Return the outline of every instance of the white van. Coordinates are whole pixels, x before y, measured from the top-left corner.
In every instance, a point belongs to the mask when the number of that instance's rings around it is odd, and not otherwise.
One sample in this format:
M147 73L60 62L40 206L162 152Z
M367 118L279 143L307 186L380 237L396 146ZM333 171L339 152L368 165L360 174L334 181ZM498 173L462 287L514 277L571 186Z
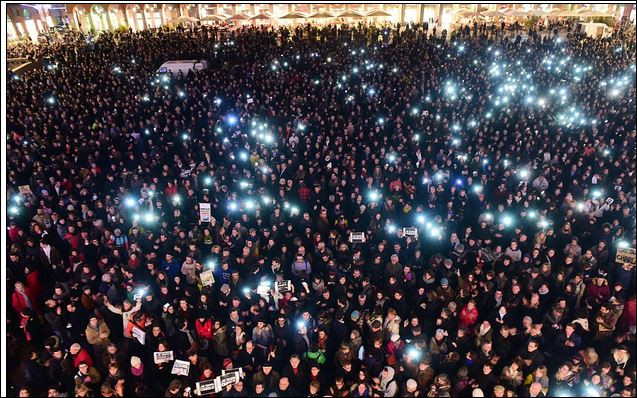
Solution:
M161 65L157 71L159 73L166 73L171 72L176 75L180 71L185 75L190 70L196 71L201 70L209 68L206 60L172 60L166 62Z

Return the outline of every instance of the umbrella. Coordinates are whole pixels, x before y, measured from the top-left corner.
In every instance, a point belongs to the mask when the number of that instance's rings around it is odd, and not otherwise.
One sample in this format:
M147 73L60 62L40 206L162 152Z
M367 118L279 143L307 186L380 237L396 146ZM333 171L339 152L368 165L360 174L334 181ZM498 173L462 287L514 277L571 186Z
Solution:
M469 9L465 8L455 11L457 15L463 14L461 15L472 15L476 14L475 12Z
M508 9L502 12L505 16L512 17L522 16L526 16L527 14L520 10Z
M367 13L366 16L371 17L389 17L392 15L382 10L374 10Z
M549 13L539 9L533 9L526 14L529 16L534 16L541 17L546 15Z
M560 14L567 10L555 9L548 14L550 16L559 16L559 14Z
M256 15L253 17L249 19L253 20L261 20L272 19L272 17L264 13L261 13Z
M309 18L321 19L322 18L332 18L335 16L331 13L326 11L320 11L316 13L309 16Z
M362 18L363 16L363 15L355 11L350 11L345 11L339 14L338 17L341 18Z
M580 15L583 17L605 17L610 16L606 13L594 10L587 10L589 11L582 12Z
M181 16L177 18L177 22L180 23L193 23L198 21L198 19L193 17L187 16Z
M562 17L578 17L582 15L575 11L566 10L562 10L562 11L556 14L555 15L555 16Z
M230 21L246 20L250 19L250 17L242 13L239 13L227 19Z
M223 21L228 18L227 17L216 15L208 15L204 17L203 16L202 21Z
M488 10L490 11L485 11L481 12L481 15L486 16L506 16L506 14L496 10Z
M295 19L306 18L308 17L304 14L297 12L291 12L279 18L282 19Z

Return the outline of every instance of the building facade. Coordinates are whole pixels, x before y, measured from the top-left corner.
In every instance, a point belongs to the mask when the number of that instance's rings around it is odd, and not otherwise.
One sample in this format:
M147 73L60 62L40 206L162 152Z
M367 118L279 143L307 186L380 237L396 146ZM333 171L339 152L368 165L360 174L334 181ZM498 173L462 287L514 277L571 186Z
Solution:
M114 4L101 3L88 4L11 4L7 6L7 32L9 41L29 38L33 40L53 26L63 24L84 32L94 32L111 31L121 28L138 30L176 24L182 21L199 21L203 24L226 19L239 14L250 17L262 14L269 15L268 24L298 23L306 20L280 19L285 15L296 11L308 16L323 11L336 15L345 11L354 11L363 15L376 10L382 10L390 16L374 19L394 23L431 22L446 28L460 20L469 13L476 15L485 11L496 11L513 10L527 12L538 9L548 13L557 9L568 10L578 10L582 8L603 12L618 20L625 19L635 21L635 8L633 4L459 4L272 4L129 4L122 3ZM340 22L358 22L369 17L340 20ZM241 23L260 23L264 20L248 19ZM331 22L328 18L316 22Z

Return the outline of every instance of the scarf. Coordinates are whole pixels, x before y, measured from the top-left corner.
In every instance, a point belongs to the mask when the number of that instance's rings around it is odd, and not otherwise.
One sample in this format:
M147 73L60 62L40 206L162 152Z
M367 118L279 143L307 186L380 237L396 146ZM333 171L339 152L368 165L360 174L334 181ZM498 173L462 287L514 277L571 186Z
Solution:
M184 332L187 336L190 343L192 346L193 341L194 341L192 336L189 330L187 329L181 331Z
M17 292L20 294L21 294L24 300L26 305L29 309L33 309L32 305L29 298L28 297L25 292L19 291Z

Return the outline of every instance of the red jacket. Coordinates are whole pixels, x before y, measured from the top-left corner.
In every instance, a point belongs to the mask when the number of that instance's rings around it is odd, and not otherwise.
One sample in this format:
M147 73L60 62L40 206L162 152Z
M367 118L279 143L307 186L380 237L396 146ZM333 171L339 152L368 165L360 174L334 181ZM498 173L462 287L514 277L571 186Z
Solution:
M207 319L202 324L198 318L195 323L196 326L196 330L199 337L205 339L209 339L209 340L213 339L212 323L212 319Z
M610 289L607 284L602 286L598 286L592 283L586 289L587 297L594 299L599 303L602 303L608 300L611 296Z
M28 308L26 301L24 298L24 296L16 291L14 291L12 295L12 306L18 314L22 312L25 308ZM32 309L37 312L38 310L37 305L36 298L28 287L24 287L24 292L31 304Z
M10 239L13 243L17 243L19 240L19 232L22 230L16 226L17 227L13 227L9 228L8 233L8 235Z
M466 304L462 309L459 316L459 324L465 328L469 328L477 322L478 316L478 311L476 306L471 310L468 309Z
M81 348L79 352L74 356L73 357L73 362L75 369L79 368L79 364L82 362L86 362L90 368L91 367L93 366L93 361L91 357L87 351L83 348Z
M37 302L42 292L42 288L39 280L40 276L39 271L31 271L26 277L26 284L32 295L35 299L37 303L32 302L35 310L38 307ZM31 299L31 296L27 296Z
M72 249L78 249L80 242L80 235L67 233L64 237L65 240L68 241Z
M166 198L168 198L178 193L178 187L175 185L171 186L173 187L166 187L165 191L164 193Z

